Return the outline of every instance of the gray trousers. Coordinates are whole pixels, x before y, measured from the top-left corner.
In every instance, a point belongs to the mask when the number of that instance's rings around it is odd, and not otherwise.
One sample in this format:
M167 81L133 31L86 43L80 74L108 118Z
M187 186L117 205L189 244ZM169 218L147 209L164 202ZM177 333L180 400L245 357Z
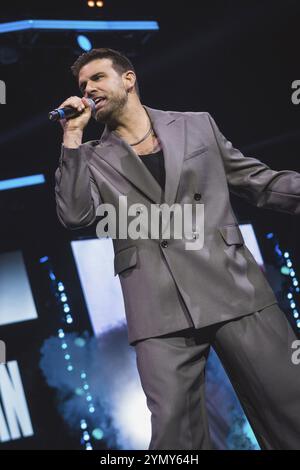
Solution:
M212 448L209 432L205 400L205 367L210 345L214 348L228 375L261 448L266 449L300 449L300 366L292 362L292 343L297 340L296 335L277 303L260 311L226 322L200 329L191 328L166 335L140 340L135 345L137 366L148 407L151 412L152 434L149 449L164 449L199 450Z

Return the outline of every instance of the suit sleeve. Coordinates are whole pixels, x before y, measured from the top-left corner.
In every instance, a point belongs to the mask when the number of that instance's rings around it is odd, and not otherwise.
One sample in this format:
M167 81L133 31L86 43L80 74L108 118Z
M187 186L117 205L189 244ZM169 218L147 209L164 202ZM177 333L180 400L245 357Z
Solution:
M262 162L255 158L244 156L239 150L235 149L230 141L221 133L212 116L208 115L222 158L230 191L238 196L246 199L255 206L296 215L300 215L300 173L288 170L276 171L272 169Z
M55 173L55 188L56 210L59 219L63 226L71 230L89 226L96 220L96 210L101 201L99 191L89 169L87 161L87 155L88 147L85 143L76 149L66 148L62 143L61 153L59 161L59 165Z

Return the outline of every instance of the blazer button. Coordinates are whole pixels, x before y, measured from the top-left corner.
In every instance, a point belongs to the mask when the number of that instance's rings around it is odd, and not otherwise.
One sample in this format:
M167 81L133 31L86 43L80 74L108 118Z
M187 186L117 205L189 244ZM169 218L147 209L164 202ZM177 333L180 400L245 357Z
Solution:
M194 195L194 199L198 201L200 200L202 196L201 195L200 193L195 193Z
M163 248L169 247L168 246L168 241L166 240L162 240L161 245Z

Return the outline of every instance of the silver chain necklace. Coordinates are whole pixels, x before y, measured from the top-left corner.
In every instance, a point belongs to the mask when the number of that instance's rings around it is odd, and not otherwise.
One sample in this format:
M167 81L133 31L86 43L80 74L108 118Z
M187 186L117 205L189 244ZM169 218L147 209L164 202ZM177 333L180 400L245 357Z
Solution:
M139 141L132 144L128 144L131 146L135 146L142 142L152 133L154 133L152 125L150 123L150 128L147 132L145 136L140 140Z

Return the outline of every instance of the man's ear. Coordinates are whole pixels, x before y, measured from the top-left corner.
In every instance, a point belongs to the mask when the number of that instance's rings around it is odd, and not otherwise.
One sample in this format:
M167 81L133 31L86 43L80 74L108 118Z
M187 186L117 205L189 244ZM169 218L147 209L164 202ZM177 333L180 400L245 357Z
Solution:
M135 88L136 76L134 72L135 71L129 70L123 73L123 80L127 91L130 91L134 89Z

